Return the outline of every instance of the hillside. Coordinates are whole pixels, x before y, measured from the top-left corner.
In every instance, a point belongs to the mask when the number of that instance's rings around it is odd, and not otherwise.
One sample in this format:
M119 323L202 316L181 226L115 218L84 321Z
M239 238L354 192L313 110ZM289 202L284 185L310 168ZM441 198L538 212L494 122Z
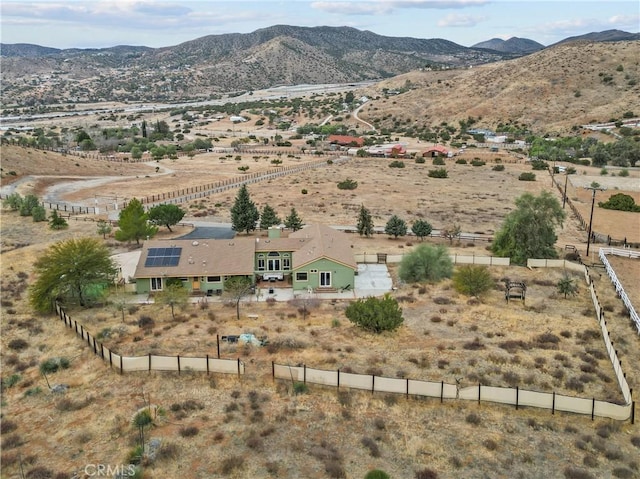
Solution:
M410 84L411 88L402 94L387 98L381 97L371 102L360 112L360 117L381 127L408 121L417 125L434 125L444 122L454 123L467 117L481 118L483 126L490 127L510 123L523 125L535 131L568 131L575 125L621 117L624 112L640 112L640 68L636 60L640 41L607 43L569 43L558 45L524 57L462 70L439 72L428 71L414 72L381 82L366 93L372 97L379 96L383 88L396 89Z
M495 38L473 45L472 48L480 48L498 51L508 53L528 54L545 48L544 45L529 39L514 37L512 37L507 40L503 40L499 38Z
M278 25L246 34L210 35L174 46L155 49L140 47L122 46L110 48L58 50L30 45L2 45L2 76L4 95L18 105L30 105L66 102L125 101L165 101L209 96L230 91L259 89L279 84L349 82L390 77L431 64L451 66L475 65L506 58L508 54L464 47L448 40L388 37L347 27L299 27Z

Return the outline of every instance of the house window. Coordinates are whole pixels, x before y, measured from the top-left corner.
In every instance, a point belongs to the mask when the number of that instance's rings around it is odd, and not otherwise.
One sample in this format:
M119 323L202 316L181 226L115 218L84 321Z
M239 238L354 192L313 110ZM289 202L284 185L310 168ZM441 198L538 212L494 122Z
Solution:
M268 271L280 271L280 260L279 258L277 259L268 259Z
M283 258L283 270L290 270L290 258Z
M178 279L180 280L178 281L185 282L189 281L190 280L186 277L182 277Z
M265 269L265 259L263 258L258 258L257 265L259 271L264 271Z
M308 279L308 277L307 272L297 272L296 275L296 281L307 281Z
M207 282L219 282L221 281L221 277L219 276L208 276L207 278Z
M151 291L162 291L162 278L151 278Z

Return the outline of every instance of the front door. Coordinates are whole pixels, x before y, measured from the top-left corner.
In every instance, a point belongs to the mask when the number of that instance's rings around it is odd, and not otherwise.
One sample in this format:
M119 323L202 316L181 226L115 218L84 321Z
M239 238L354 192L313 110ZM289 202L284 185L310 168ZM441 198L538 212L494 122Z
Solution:
M199 291L200 289L200 284L199 277L193 277L192 286L192 290L195 291Z
M331 272L320 272L320 287L331 287Z

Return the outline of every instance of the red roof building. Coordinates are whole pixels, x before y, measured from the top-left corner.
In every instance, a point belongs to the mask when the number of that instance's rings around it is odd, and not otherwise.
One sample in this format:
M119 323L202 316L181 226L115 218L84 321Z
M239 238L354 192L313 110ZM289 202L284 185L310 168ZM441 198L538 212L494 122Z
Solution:
M431 157L448 156L449 152L444 146L439 145L435 145L435 146L429 148L425 151L422 154L423 157Z
M362 147L364 144L364 140L363 138L345 135L329 135L328 140L329 143L336 144L342 146L351 146Z

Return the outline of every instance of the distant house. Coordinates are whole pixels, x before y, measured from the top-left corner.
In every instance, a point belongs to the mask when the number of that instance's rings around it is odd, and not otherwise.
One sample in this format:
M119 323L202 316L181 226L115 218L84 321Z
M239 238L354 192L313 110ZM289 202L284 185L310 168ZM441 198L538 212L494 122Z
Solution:
M169 282L179 282L193 294L212 295L222 293L226 279L237 276L249 278L253 283L260 281L285 281L295 290L333 291L345 288L353 288L357 269L352 248L347 235L327 226L316 224L282 237L278 228L269 229L269 238L236 238L229 240L154 240L145 242L134 276L137 294L147 294L163 290Z
M343 146L362 147L364 144L364 139L359 137L344 135L329 135L327 139L329 143L338 145L339 146Z
M230 116L229 119L232 122L236 123L240 122L244 122L248 121L247 118L246 118L242 116Z
M375 145L371 147L366 150L370 156L393 157L398 157L406 155L406 148L404 145L397 143L391 143L389 144L385 144Z
M449 152L444 146L438 145L436 145L429 148L422 153L422 157L432 157L430 158L439 157L445 157L449 156Z

